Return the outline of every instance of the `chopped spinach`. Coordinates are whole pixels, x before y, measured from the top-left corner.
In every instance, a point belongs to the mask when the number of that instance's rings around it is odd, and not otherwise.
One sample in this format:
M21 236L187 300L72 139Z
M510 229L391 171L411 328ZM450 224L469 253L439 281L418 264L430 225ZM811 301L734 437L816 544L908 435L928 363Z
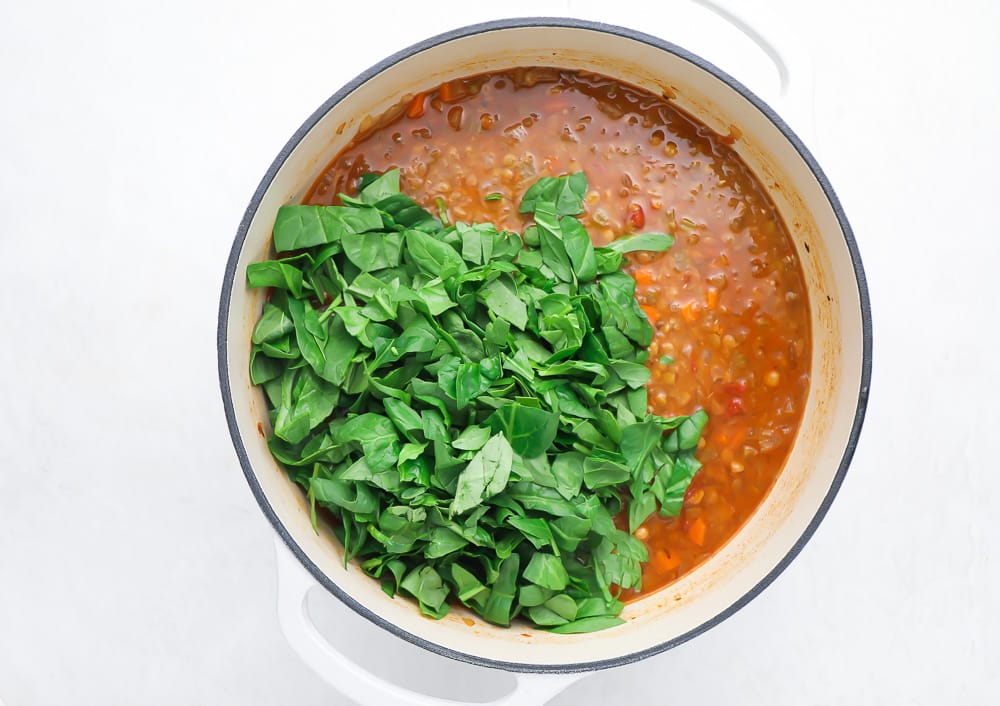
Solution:
M363 176L357 197L341 195L342 206L285 206L278 210L273 236L279 258L249 265L247 285L272 289L252 336L251 378L266 389L273 432L268 446L311 500L334 515L347 560L354 558L392 596L399 593L415 598L423 614L439 619L457 602L504 627L518 616L555 633L589 632L622 624L620 591L641 588L641 564L648 559L645 546L630 534L652 514L678 515L688 486L701 465L693 456L708 416L703 412L668 419L646 413L646 365L653 329L634 296L635 281L620 269L625 252L667 250L674 239L664 234L642 233L596 249L578 219L588 184L583 173L543 178L526 191L519 208L534 218L522 236L484 224L447 223L445 203L436 218L400 191L398 171ZM616 528L614 517L627 516L629 533Z

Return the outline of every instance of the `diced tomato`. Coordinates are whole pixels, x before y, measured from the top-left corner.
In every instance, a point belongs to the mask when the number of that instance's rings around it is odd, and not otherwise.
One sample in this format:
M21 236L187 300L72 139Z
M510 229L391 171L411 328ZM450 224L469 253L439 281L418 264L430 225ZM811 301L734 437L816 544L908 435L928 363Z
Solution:
M633 203L629 205L627 221L633 230L637 230L643 228L645 225L645 218L644 211L641 205L637 203Z
M731 382L723 383L722 388L727 395L736 396L743 395L746 391L746 381L741 380Z

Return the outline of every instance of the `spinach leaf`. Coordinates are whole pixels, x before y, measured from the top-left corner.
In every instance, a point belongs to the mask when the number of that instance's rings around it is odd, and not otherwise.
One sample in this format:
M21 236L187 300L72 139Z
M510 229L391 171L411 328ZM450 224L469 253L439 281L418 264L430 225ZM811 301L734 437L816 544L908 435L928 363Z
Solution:
M432 276L439 277L443 280L467 272L467 266L459 253L454 249L436 237L417 230L408 230L404 234L408 255L417 266L424 272Z
M552 628L550 632L557 634L575 634L599 631L624 624L625 621L615 616L608 615L606 616L595 616L584 618Z
M247 269L247 285L252 288L271 287L287 290L297 297L301 297L303 293L304 279L302 271L293 265L280 261L266 261L250 264Z
M292 319L285 311L268 302L264 307L261 317L254 329L252 336L252 343L257 344L273 341L281 338L293 330L294 326Z
M487 620L499 625L506 626L510 624L511 612L517 590L517 582L520 565L520 558L518 554L511 554L501 562L497 576L481 614Z
M450 507L450 515L463 513L477 506L486 499L502 491L507 485L513 461L513 452L511 446L502 434L495 434L475 455L459 476L454 499Z
M569 577L560 559L553 555L540 552L535 552L525 569L523 575L524 579L534 584L556 591L565 589L569 581Z
M430 566L425 564L407 574L400 583L400 587L418 600L420 611L431 617L439 619L448 613L449 607L446 602L449 592L437 571Z
M520 213L535 213L538 203L551 204L558 215L574 216L583 212L583 199L587 191L587 181L583 171L564 176L556 177L542 177L524 193L519 209Z
M350 261L363 272L371 272L382 269L395 267L399 265L403 246L403 236L397 233L379 233L369 232L355 233L344 233L342 240L345 254Z
M498 318L504 320L519 329L524 330L527 324L527 306L518 296L515 285L506 277L499 277L483 285L477 295L480 300L484 302L490 311Z
M502 431L516 454L527 458L540 455L548 450L558 431L559 418L557 414L518 403L511 403L500 408L487 419L494 432Z
M575 219L569 218L559 220L563 245L571 261L577 280L582 283L593 281L597 274L597 261L595 251L589 235L583 225Z
M573 283L575 279L572 262L562 239L561 229L556 212L548 203L539 203L534 214L543 262L546 267L564 282Z
M274 246L277 252L290 251L340 241L345 234L356 234L381 229L382 219L375 208L363 207L290 205L280 207L276 218L273 233Z
M644 233L617 239L604 247L608 250L622 254L640 251L664 251L670 248L674 242L674 238L668 234L656 233Z

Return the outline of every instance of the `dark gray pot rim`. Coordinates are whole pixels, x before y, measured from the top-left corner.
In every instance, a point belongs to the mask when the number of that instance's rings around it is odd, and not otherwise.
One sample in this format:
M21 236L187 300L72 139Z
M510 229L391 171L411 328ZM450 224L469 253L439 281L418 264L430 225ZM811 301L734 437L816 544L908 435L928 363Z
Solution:
M769 106L738 81L705 60L669 42L641 32L608 24L569 18L529 17L496 20L455 29L422 41L392 55L360 74L333 95L305 121L279 153L258 186L240 224L227 262L221 295L217 341L220 384L229 429L236 452L251 490L261 509L285 544L318 582L356 612L394 635L439 655L479 666L525 673L571 673L605 669L625 665L671 649L710 629L735 613L763 591L794 559L811 537L826 514L844 479L858 442L868 401L872 359L872 325L868 289L859 251L845 213L829 181L813 156L797 136ZM849 440L832 483L818 510L799 539L783 558L761 581L719 614L689 631L653 647L608 659L579 663L544 665L494 660L447 648L412 634L378 615L356 601L336 584L306 556L279 519L257 480L238 429L229 380L227 326L231 296L237 272L237 264L250 224L263 197L279 169L306 134L329 110L362 84L399 62L417 53L454 40L492 31L529 27L552 27L591 30L632 39L678 56L722 80L752 104L780 130L808 166L827 197L841 228L853 263L861 307L863 346L861 385Z

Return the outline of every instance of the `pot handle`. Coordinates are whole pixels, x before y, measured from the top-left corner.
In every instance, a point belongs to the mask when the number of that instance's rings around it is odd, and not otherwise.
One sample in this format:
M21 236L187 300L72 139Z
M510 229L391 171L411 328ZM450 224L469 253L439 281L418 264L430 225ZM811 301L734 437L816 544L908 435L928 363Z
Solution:
M602 0L567 0L569 13L615 24L630 24L697 53L723 70L732 73L777 110L790 127L805 141L812 141L814 134L814 105L813 72L810 52L804 47L790 23L778 14L766 0L669 0L641 5L636 17L621 15L621 9ZM777 73L777 87L775 91L769 87L773 82L751 74L753 64L746 61L746 47L734 42L709 40L713 26L732 28L749 39L766 57Z
M275 537L278 583L278 616L281 629L288 642L301 659L332 687L359 703L386 706L471 706L462 702L434 697L418 693L392 683L364 669L326 640L317 629L308 613L306 600L309 590L319 584L291 552L280 538ZM541 706L584 676L584 674L552 675L515 673L516 685L514 690L496 700L488 702L477 702L476 706Z
M777 95L769 97L769 102L774 101L783 118L800 137L813 141L815 130L814 73L811 51L798 39L797 34L787 21L775 14L773 2L753 2L748 4L743 0L690 0L705 8L737 29L755 43L774 65L777 71L779 84Z

